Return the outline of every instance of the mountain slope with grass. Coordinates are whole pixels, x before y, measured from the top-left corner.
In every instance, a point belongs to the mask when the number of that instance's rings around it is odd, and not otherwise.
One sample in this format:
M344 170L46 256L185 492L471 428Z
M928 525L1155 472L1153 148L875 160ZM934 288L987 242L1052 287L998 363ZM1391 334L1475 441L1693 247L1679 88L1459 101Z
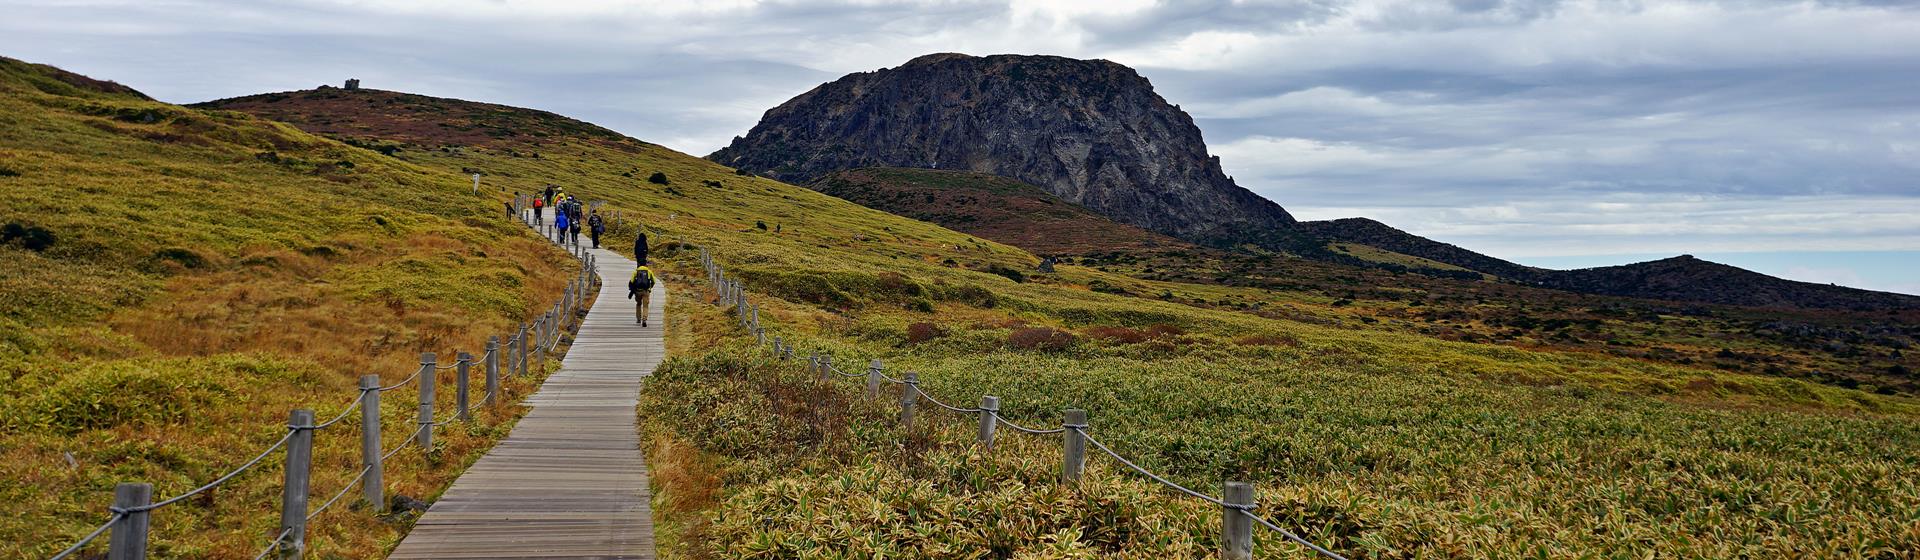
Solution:
M899 168L869 168L835 172L806 185L810 188L864 206L962 231L1046 255L1070 255L1109 251L1145 251L1161 249L1198 249L1184 241L1112 221L1031 185L993 175L966 172Z
M1724 309L1658 313L1629 302L1477 281L1392 286L1388 272L1298 261L1298 271L1269 266L1211 283L1179 281L1122 254L1074 259L1043 275L1028 251L735 170L655 145L552 137L524 146L371 137L407 166L485 173L484 188L508 194L557 183L619 220L608 242L624 252L639 223L651 234L653 264L667 274L671 358L650 380L641 405L663 557L1209 557L1217 537L1219 509L1167 492L1096 455L1081 486L1059 484L1059 440L1005 433L991 452L971 444L976 419L924 408L914 429L896 424L897 393L867 401L852 380L836 386L756 350L709 295L695 247L707 249L749 289L772 336L855 369L878 358L890 374L916 372L926 391L961 407L986 394L1001 396L1006 417L1029 426L1056 427L1063 408L1089 409L1094 434L1143 466L1210 493L1227 477L1256 483L1263 515L1353 557L1579 557L1656 550L1683 557L1894 557L1920 546L1907 513L1920 508L1920 447L1920 404L1910 397L1835 387L1746 368L1681 363L1550 344L1544 333L1648 337L1635 344L1709 348L1741 341L1730 353L1748 356L1776 348L1762 339L1705 337L1742 328ZM1441 335L1461 331L1517 332L1548 314L1565 324L1509 341ZM1303 552L1266 533L1256 545L1263 558ZM282 115L290 122L357 117L299 111L295 100ZM1325 293L1319 282L1336 283L1347 296Z
M357 377L373 372L392 382L417 369L420 352L471 351L553 301L570 275L566 256L503 221L495 196L474 196L458 173L404 162L242 113L201 111L152 101L130 88L43 66L0 57L0 222L6 223L0 258L0 404L0 495L14 513L0 520L0 557L46 558L105 521L115 482L152 482L156 498L175 495L218 477L281 437L290 410L308 407L327 418L355 397ZM154 513L151 552L161 558L248 558L272 539L281 489L278 456L218 489ZM387 468L388 494L430 499L503 430L515 413L505 408L481 413L482 423L442 436L432 454L397 454ZM307 542L317 557L377 557L411 522L405 515L386 520L342 507L316 518ZM359 467L357 437L336 430L315 438L315 493L341 489ZM391 394L389 419L411 413L413 392ZM405 422L390 422L384 436L389 443L405 438ZM517 381L509 386L510 398L531 386Z

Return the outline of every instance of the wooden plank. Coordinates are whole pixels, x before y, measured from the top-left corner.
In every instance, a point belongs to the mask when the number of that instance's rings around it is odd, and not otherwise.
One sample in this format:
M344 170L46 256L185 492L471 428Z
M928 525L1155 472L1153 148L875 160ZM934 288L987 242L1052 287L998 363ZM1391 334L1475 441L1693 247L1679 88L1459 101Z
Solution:
M388 558L395 559L557 559L650 560L655 557L647 469L640 449L635 408L643 381L663 359L664 285L655 285L649 307L649 327L641 328L634 320L633 301L626 299L626 281L636 264L610 251L596 250L603 285L560 369L521 404L531 407L510 434L471 467L435 502Z

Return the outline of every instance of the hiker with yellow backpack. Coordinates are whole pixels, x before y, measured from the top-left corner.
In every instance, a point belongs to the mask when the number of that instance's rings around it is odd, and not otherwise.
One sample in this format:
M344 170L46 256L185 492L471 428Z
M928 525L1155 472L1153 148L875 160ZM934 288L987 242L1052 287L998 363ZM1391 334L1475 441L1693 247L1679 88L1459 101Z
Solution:
M643 328L647 326L648 308L650 291L654 287L655 279L651 271L643 261L636 268L634 273L628 284L629 290L627 297L637 301L636 313L638 322Z

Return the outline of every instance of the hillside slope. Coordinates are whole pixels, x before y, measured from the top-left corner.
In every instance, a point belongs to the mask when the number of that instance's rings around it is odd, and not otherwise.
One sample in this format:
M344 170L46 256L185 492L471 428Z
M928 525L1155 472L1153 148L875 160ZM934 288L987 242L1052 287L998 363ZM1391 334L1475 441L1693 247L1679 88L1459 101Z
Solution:
M711 160L796 183L807 183L834 171L867 167L910 167L972 171L1017 179L1121 222L1178 237L1231 244L1248 231L1288 227L1294 220L1280 206L1234 184L1207 149L1191 117L1156 94L1149 82L1131 69L1109 61L1010 55L979 57L950 53L921 56L894 68L849 75L806 92L770 110L747 135L709 156Z
M1142 465L1213 493L1224 476L1257 484L1264 514L1350 556L1579 557L1653 548L1684 557L1890 556L1917 546L1903 514L1920 507L1913 474L1920 409L1912 399L1815 385L1788 378L1533 346L1451 342L1388 324L1358 321L1364 308L1427 313L1446 325L1484 323L1479 314L1497 307L1582 308L1596 300L1549 290L1531 290L1560 300L1506 302L1500 295L1523 287L1460 281L1454 296L1372 285L1374 271L1337 271L1357 297L1346 303L1277 286L1200 285L1121 274L1123 254L1013 279L994 268L1030 270L1036 259L1025 251L731 169L656 146L616 149L592 140L545 139L534 158L528 150L430 140L398 146L395 158L419 166L485 172L487 188L521 192L554 182L622 217L611 242L624 251L635 222L645 222L672 294L671 360L651 378L641 406L664 554L680 557L1199 557L1216 539L1219 509L1160 490L1097 456L1082 486L1058 484L1058 437L1024 439L1006 431L992 453L971 445L976 418L925 409L916 429L899 428L891 394L867 401L857 385L831 386L793 365L748 352L743 337L708 296L690 243L711 251L751 291L770 334L843 365L882 359L889 373L916 371L926 391L956 405L999 394L1006 417L1030 426L1057 426L1060 408L1090 409L1095 434ZM1670 315L1654 328L1693 334L1712 322ZM1264 536L1260 550L1297 553Z
M1920 308L1920 296L1882 292L1788 280L1696 258L1688 255L1625 265L1552 272L1538 280L1542 285L1577 292L1758 307L1796 307L1874 311Z
M1457 266L1515 281L1530 282L1537 280L1546 270L1525 266L1481 254L1450 244L1435 241L1405 232L1374 220L1363 218L1347 218L1335 220L1299 222L1299 227L1304 231L1331 241L1356 243Z
M1119 223L1062 200L1034 186L999 176L968 172L898 168L865 168L832 173L806 185L811 189L865 206L961 231L1045 255L1071 255L1107 251L1131 251L1195 248L1183 241Z
M13 506L0 523L0 557L45 558L102 523L116 482L150 481L156 498L175 495L220 476L283 435L289 410L308 408L331 415L356 395L356 378L371 372L393 382L418 368L420 352L472 351L553 300L570 274L566 257L498 219L494 197L471 195L458 174L406 163L244 114L207 113L152 101L123 86L0 57L0 301L0 460L0 500ZM250 558L277 528L279 468L270 465L153 516L152 550L158 558ZM430 497L498 434L481 425L442 436L431 460L418 453L395 455L387 470L388 495ZM308 540L316 556L377 557L411 518L386 522L341 507L318 518ZM315 439L315 493L344 487L358 467L358 441L331 433ZM415 394L393 393L388 418L399 418ZM513 410L481 412L487 427L512 420ZM392 421L383 437L399 442L411 431ZM528 384L514 382L507 398L521 394Z

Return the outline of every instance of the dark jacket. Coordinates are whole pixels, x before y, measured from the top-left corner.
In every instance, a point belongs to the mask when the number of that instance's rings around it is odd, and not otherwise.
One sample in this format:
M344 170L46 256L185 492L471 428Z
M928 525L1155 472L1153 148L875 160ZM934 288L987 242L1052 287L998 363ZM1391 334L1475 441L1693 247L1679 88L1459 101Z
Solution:
M588 218L587 223L591 230L596 235L604 231L604 220L600 215L594 214Z
M647 260L648 246L647 237L643 230L638 235L635 242L634 250L636 261L640 264L645 265L649 261Z

